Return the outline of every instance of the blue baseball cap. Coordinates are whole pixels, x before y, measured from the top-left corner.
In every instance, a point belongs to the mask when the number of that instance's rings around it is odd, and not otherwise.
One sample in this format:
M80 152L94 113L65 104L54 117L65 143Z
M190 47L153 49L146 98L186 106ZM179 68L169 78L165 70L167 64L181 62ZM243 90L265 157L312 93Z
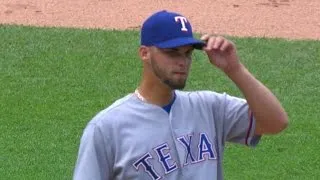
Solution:
M141 45L150 46L154 46L160 48L173 48L186 45L191 45L197 49L201 49L205 44L204 42L194 38L191 25L188 19L182 15L174 12L170 12L166 10L162 10L157 12L153 14L145 20L142 26L141 31Z

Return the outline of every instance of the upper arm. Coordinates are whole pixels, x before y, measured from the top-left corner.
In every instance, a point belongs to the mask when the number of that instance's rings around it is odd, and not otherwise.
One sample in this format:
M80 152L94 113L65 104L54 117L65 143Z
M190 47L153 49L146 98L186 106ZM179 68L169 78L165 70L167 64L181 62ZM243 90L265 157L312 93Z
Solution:
M256 121L255 132L253 133L257 136L262 136L264 134L263 125L260 125L262 124L258 122L260 121Z
M91 179L100 180L105 180L109 179L111 171L109 159L108 154L110 153L111 149L110 149L106 138L103 134L100 127L92 123L87 125L85 129L81 138L79 150L77 159L74 171L73 180L87 180Z
M220 113L222 113L220 117L223 124L223 136L226 141L246 145L251 146L255 146L259 141L261 136L255 134L257 128L255 119L252 112L250 111L249 106L245 99L231 96L225 93L220 95L220 106L223 106Z

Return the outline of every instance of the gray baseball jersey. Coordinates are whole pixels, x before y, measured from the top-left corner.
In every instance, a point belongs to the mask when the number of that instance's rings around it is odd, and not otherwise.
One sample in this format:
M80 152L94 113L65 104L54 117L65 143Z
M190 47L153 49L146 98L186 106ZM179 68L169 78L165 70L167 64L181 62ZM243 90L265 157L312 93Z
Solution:
M254 135L255 127L255 120L250 111L247 102L243 99L231 96L225 93L220 93L209 91L201 91L189 92L175 90L176 98L169 113L160 107L142 101L133 94L129 94L115 102L110 106L96 115L87 125L82 136L73 178L75 180L148 180L169 179L173 180L204 179L223 179L222 165L225 142L237 143L253 147L257 145L261 137Z

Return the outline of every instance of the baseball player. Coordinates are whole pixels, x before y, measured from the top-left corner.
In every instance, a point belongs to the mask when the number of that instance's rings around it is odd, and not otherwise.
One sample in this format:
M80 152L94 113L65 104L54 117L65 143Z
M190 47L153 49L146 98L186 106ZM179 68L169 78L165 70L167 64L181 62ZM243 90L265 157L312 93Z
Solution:
M141 45L138 50L143 66L142 80L136 89L97 114L86 126L81 139L78 156L73 176L73 180L157 180L161 179L180 180L196 179L201 180L207 179L218 180L223 179L223 168L222 170L224 146L227 141L253 147L259 143L262 135L267 134L277 134L286 128L288 123L287 115L276 97L246 69L240 61L234 43L223 37L204 34L200 40L194 38L190 22L186 17L178 13L162 10L153 14L144 21L141 31ZM192 60L192 54L194 50L200 50L206 53L209 61L214 68L218 68L235 83L246 99L235 97L225 93L220 93L207 90L197 91L182 91L185 86Z

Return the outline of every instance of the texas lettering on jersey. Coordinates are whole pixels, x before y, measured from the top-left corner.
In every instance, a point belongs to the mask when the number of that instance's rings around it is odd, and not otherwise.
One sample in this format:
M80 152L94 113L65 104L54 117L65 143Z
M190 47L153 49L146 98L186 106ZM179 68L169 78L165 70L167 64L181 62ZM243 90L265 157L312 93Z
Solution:
M154 167L162 167L166 175L178 169L177 161L171 156L170 149L174 148L169 147L168 143L163 143L153 148L153 152L148 152L143 155L137 160L133 164L134 168L138 171L145 171L142 173L148 173L151 178L155 180L161 179L161 175L159 173L160 170ZM183 163L182 168L188 165L202 162L206 160L217 160L217 154L212 140L204 133L200 133L199 138L196 139L194 135L192 134L185 135L177 138L176 141L184 148L185 152L185 158ZM158 161L154 162L162 165L160 166L156 166L148 159L155 159ZM192 143L195 141L197 141L196 149L192 147ZM156 157L153 157L152 154L155 154Z

